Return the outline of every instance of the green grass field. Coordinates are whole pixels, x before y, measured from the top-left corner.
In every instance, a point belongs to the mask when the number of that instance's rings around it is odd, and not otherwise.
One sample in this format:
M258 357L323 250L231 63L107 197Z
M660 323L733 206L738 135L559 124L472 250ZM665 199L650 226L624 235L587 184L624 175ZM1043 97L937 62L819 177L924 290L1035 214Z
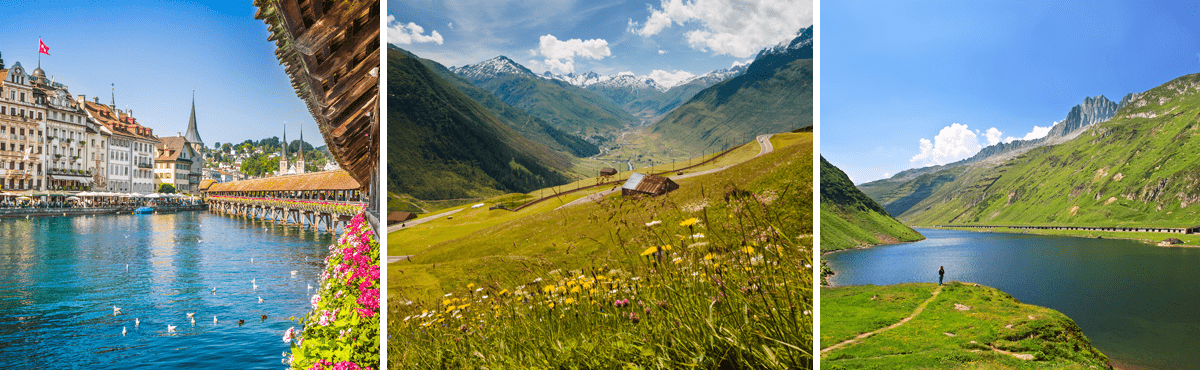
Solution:
M821 348L827 348L865 332L875 331L899 322L913 313L918 305L930 299L924 310L908 322L822 354L822 367L832 369L1069 369L1108 368L1108 358L1093 347L1072 320L1055 310L1021 303L1006 293L990 287L951 282L945 285L938 296L930 300L937 285L929 283L915 283L886 286L854 286L822 289Z
M561 202L545 202L518 212L468 209L455 214L453 219L440 219L389 235L389 255L415 255L412 260L389 264L390 334L389 360L399 367L428 366L433 362L452 367L497 366L501 367L608 368L634 364L642 368L717 367L808 368L812 361L806 345L811 338L811 294L812 203L811 134L792 134L782 137L773 153L742 163L723 172L681 180L680 189L660 197L626 198L616 194L596 202L555 210ZM569 293L539 291L550 283L567 290L588 283L598 290ZM636 310L613 310L612 300L630 296ZM671 245L658 262L646 260L645 252ZM600 290L598 280L619 280L626 282ZM645 322L615 316L616 312L641 314ZM455 319L450 331L431 331ZM691 218L699 221L693 225L680 225ZM665 321L648 322L661 314Z

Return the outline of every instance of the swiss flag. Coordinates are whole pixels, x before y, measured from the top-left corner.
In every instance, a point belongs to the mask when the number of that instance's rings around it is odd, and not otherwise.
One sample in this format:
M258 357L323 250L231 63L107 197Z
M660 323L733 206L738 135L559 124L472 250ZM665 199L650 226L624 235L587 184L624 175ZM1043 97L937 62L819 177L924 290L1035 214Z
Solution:
M49 52L49 48L40 38L39 41L39 53L42 54L50 55Z

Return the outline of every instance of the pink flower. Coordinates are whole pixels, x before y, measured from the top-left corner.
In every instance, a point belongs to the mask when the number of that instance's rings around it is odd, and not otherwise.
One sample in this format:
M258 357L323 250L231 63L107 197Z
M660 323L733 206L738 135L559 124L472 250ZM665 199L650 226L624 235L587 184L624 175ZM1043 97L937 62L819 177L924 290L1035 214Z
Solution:
M328 367L333 365L333 363L329 362L330 361L324 359L320 359L320 360L313 364L309 369L310 370L326 370Z
M318 304L321 300L320 296L316 294L314 294L311 299L311 303L312 307L314 310L318 308Z
M295 333L295 327L293 326L287 330L283 336L283 342L287 343L291 343L292 340Z
M360 367L355 363L348 361L344 361L334 365L333 370L359 370L366 369Z

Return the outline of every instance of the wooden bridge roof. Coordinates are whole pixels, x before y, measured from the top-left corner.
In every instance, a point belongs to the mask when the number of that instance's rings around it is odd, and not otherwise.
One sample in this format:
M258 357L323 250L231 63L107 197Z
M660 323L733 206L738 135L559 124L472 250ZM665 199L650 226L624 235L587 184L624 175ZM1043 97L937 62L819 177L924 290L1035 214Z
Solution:
M269 39L276 42L276 55L290 77L297 95L305 101L331 153L340 166L361 183L368 183L378 168L380 134L378 116L379 82L377 69L380 65L380 8L378 0L353 0L329 2L307 1L302 7L299 0L254 0L259 10L254 17L267 23L270 34Z
M232 192L267 191L322 191L355 190L363 188L346 170L336 170L257 179L213 184L208 190L209 194Z

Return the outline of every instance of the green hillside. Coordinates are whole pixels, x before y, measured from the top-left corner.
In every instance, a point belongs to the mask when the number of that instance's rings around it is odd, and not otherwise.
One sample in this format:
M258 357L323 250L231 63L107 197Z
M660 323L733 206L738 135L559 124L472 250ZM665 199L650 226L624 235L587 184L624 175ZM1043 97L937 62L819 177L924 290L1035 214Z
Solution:
M653 140L659 140L687 150L704 151L719 149L729 142L746 141L760 134L784 132L812 125L813 91L813 62L810 49L807 57L801 53L794 53L784 57L759 58L749 66L746 73L716 84L700 92L656 123L649 135Z
M821 157L821 251L832 251L880 244L915 241L925 239L922 235L891 217L889 213L875 201L868 197L856 188L845 173Z
M586 157L600 153L599 147L578 136L566 133L538 118L530 115L524 111L513 107L505 103L489 92L472 84L465 79L455 74L438 62L427 59L418 59L426 66L444 80L464 94L487 108L495 117L525 137L555 150L562 151L578 157Z
M549 368L718 368L807 369L812 367L812 246L812 133L777 134L774 151L719 172L678 180L679 189L657 197L623 197L619 193L571 207L556 208L583 195L542 203L518 211L469 209L389 234L389 255L412 257L388 266L389 286L389 364L395 368L526 368L532 364Z
M842 369L1110 369L1109 358L1093 347L1073 320L1052 309L1021 303L1011 296L997 289L979 285L951 282L941 287L931 283L914 283L883 286L866 285L821 289L821 368ZM875 331L879 332L853 342L845 342L861 334ZM897 323L901 325L889 329L883 328ZM901 323L903 319L911 316L911 320Z
M485 208L464 210L448 220L438 220L389 234L389 255L415 255L416 263L404 268L405 279L398 280L390 287L398 297L425 298L441 296L443 289L453 289L467 274L487 272L487 281L511 282L526 274L536 272L529 267L536 265L549 269L587 264L601 264L618 257L612 254L615 232L635 231L652 218L665 217L664 223L676 222L706 209L710 212L725 208L725 194L734 186L771 199L773 210L787 216L788 224L780 226L790 235L811 235L813 218L811 211L811 133L780 135L790 138L791 144L779 143L773 152L720 172L678 181L681 188L664 196L639 200L610 194L602 204L590 203L554 210L559 206L583 195L542 203L519 212L489 211ZM684 208L686 214L675 214ZM521 261L518 267L511 261Z
M641 122L622 109L595 93L562 81L544 79L531 73L525 74L504 74L487 78L473 79L467 78L471 83L488 91L508 105L521 109L533 116L543 120L559 130L572 134L586 136L610 134L627 126Z
M1200 187L1200 125L1200 73L1176 79L1139 95L1108 121L1092 126L1075 139L1063 144L1033 149L994 168L971 168L902 215L901 219L917 225L956 224L1012 225L1151 226L1178 227L1196 226Z
M388 193L409 194L419 199L442 199L479 197L511 191L525 191L569 182L565 174L572 166L569 157L523 137L493 116L487 109L464 95L406 52L388 49L388 151Z

